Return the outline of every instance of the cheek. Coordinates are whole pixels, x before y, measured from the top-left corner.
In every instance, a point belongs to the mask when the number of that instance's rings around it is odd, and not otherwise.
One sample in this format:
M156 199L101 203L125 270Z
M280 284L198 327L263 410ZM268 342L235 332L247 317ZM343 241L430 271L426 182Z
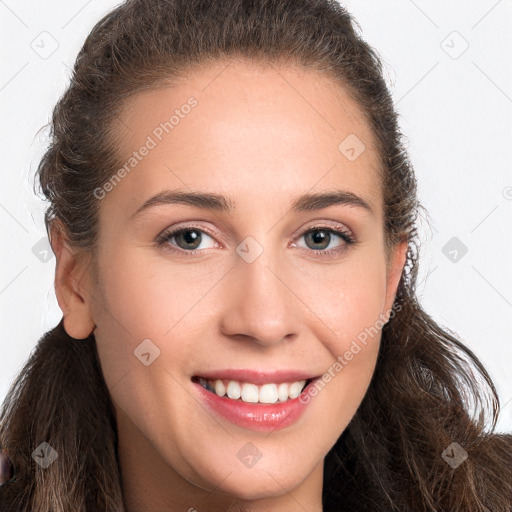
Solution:
M202 274L188 265L172 265L162 256L149 254L147 248L103 252L100 263L101 273L100 280L101 286L97 290L94 303L97 328L95 332L100 359L107 383L111 389L130 371L130 380L139 379L141 384L151 387L149 379L159 365L172 366L171 362L186 372L194 360L194 343L171 343L174 339L194 340L196 330L205 322L201 320L206 302L205 298L223 270L208 268ZM144 371L148 368L135 356L140 346L147 346L161 358L156 365L151 364L152 372ZM207 312L214 307L213 303L206 307Z
M332 363L324 372L322 381L317 384L318 396L326 410L331 410L333 424L343 428L347 425L364 396L374 371L380 345L381 331L383 324L383 306L385 302L386 282L385 263L378 264L378 256L374 254L374 259L360 259L345 267L338 278L318 296L316 308L320 313L323 323L330 328L319 330L316 334L330 354ZM323 394L324 387L331 391Z
M354 416L364 397L374 372L380 344L381 330L383 323L381 314L385 296L385 267L361 261L356 265L347 266L341 276L332 284L323 288L312 308L322 313L315 336L329 352L331 364L326 367L320 380L310 389L306 400L313 402L316 409L324 416L321 421L313 424L309 433L312 438L325 439L337 439L345 429Z
M326 334L324 329L323 345L328 349L331 359L331 363L313 389L310 389L310 399L317 401L317 410L325 411L326 417L325 424L313 426L318 436L325 435L325 430L329 429L333 437L339 436L350 422L361 403L367 390L375 369L380 344L383 322L381 314L385 295L385 275L377 269L367 268L365 274L356 273L343 279L343 289L332 293L331 301L337 300L337 305L330 308L331 314L330 319L325 322L332 327L334 333Z
M329 328L329 332L317 333L319 338L324 340L330 352L336 357L349 349L353 340L362 339L371 342L373 338L378 338L375 333L382 328L383 309L386 295L386 279L385 264L378 261L379 255L375 253L373 260L361 258L350 262L322 281L324 286L315 288L318 292L309 294L311 307L321 320L324 325Z
M122 254L116 254L115 265L105 263L103 267L102 285L100 301L104 306L103 320L122 332L122 337L130 337L134 339L155 338L163 336L186 313L195 297L205 292L196 283L192 286L187 282L186 275L187 270L180 272L160 258L146 255L141 259L136 249ZM140 250L141 256L145 250Z
M106 250L100 263L100 286L96 291L95 309L96 329L95 333L99 356L107 384L111 390L130 372L129 380L135 378L144 380L149 373L143 371L146 368L136 356L135 352L144 340L150 340L156 344L152 348L152 355L158 354L160 342L158 340L162 332L168 330L172 321L171 312L174 311L177 294L170 292L165 298L158 295L157 280L152 265L142 264L132 257L129 251L119 251L108 256Z

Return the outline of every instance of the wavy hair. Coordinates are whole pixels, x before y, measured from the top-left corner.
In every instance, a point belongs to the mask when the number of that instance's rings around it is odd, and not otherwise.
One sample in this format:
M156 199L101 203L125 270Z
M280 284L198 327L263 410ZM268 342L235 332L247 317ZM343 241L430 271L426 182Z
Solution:
M422 308L416 297L418 243L417 224L419 209L414 171L408 157L390 93L384 80L379 56L362 38L350 13L333 0L127 0L102 18L91 31L77 57L69 86L53 110L50 144L36 171L43 193L49 204L44 220L49 238L54 225L78 253L92 258L96 251L99 203L93 192L107 181L120 166L113 126L126 98L142 90L171 84L194 66L244 57L258 63L299 65L335 80L357 102L377 141L383 194L386 246L391 249L400 240L408 240L407 261L399 283L395 303L397 312L384 327L375 373L360 408L324 459L323 511L506 512L512 511L512 436L494 433L500 404L492 380L474 353L452 332L438 325ZM64 512L117 512L124 511L117 446L117 431L113 406L100 366L93 333L85 340L74 340L65 331L62 322L43 335L13 383L3 403L0 419L0 443L13 465L14 478L0 487L1 511ZM44 470L32 455L42 442L48 442L58 454L57 460ZM452 445L464 450L468 458L454 469L441 454Z

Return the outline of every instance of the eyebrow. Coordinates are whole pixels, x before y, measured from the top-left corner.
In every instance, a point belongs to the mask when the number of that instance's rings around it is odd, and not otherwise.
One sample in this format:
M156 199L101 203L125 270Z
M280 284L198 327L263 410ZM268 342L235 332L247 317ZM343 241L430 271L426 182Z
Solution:
M219 194L207 192L188 192L177 190L171 191L165 190L148 199L132 214L131 219L143 211L158 205L171 204L181 204L222 213L231 213L236 210L235 203L231 197ZM369 202L351 192L342 190L334 190L329 192L319 193L310 193L302 195L295 199L291 207L291 211L300 212L318 210L334 205L338 205L359 207L368 211L369 213L374 214Z

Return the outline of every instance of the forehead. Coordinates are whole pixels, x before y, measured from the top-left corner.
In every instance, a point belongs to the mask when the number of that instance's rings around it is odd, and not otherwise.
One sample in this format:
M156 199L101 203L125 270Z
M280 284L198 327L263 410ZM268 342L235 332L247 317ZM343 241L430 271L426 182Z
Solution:
M368 197L377 210L381 210L380 164L373 134L359 106L342 86L319 72L295 66L264 65L250 61L222 61L191 69L173 84L137 93L126 101L113 131L117 140L119 163L130 171L111 194L135 204L164 188L194 188L228 193L233 197L242 196L246 198L263 196L270 201L284 195L296 196L308 190L317 191L342 187L354 193Z

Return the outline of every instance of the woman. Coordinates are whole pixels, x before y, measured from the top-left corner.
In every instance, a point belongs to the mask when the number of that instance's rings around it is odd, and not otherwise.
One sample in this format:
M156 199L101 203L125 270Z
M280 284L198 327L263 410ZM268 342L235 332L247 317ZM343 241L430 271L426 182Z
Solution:
M512 504L512 436L492 434L498 415L498 399L490 377L472 352L430 318L416 300L417 243L415 222L419 206L413 169L402 145L397 119L377 55L354 31L351 17L336 2L287 0L216 2L193 0L134 0L123 3L95 26L78 56L71 84L54 111L52 142L37 171L43 191L50 202L45 221L57 262L55 285L63 320L45 334L5 400L0 429L0 443L16 469L14 478L0 488L1 510L74 511L364 511L510 511Z

